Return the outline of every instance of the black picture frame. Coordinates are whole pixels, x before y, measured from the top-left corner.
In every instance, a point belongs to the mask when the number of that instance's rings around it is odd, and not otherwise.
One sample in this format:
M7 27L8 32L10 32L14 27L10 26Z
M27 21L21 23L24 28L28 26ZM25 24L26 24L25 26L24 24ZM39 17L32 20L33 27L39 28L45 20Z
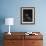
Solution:
M35 24L35 7L21 7L21 24Z

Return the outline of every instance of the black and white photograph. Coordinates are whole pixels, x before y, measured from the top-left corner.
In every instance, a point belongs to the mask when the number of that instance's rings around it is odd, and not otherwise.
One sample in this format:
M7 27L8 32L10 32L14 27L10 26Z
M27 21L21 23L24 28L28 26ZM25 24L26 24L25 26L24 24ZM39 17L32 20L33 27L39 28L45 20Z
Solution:
M35 22L35 8L33 7L22 7L21 10L21 23L24 24L34 24Z

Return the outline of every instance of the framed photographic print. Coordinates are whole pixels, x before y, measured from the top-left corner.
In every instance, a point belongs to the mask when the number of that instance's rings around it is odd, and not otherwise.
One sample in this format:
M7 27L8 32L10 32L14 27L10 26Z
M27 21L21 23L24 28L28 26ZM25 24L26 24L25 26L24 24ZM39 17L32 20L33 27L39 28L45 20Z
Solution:
M21 10L21 24L35 24L35 8L33 7L22 7Z

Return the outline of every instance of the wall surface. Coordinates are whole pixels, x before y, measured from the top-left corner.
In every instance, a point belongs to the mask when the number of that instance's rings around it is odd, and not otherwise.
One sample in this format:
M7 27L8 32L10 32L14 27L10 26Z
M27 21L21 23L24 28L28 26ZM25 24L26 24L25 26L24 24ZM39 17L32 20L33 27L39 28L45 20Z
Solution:
M17 32L15 31L19 32L19 31L23 32L26 31L24 32L28 31L31 32L32 31L36 31L45 32L46 30L46 8L45 3L46 5L46 0L2 0L0 1L1 3L1 8L0 6L1 10L0 8L1 12L0 17L1 18L13 17L15 20L14 26L11 26L11 31L15 32L13 31ZM35 24L31 25L32 24L28 25L22 25L20 21L22 21L20 19L21 15L21 11L20 13L21 7L35 7ZM4 24L2 25L1 26L1 30L2 32L6 32L7 31L8 33L8 26Z
M44 35L46 35L45 31L46 33L46 0L0 0L0 30L1 34L3 32L8 32L8 26L4 24L6 23L4 23L5 21L4 22L5 18L9 17L13 17L15 21L13 26L11 26L11 32L31 32L35 31L40 32L44 32ZM21 15L21 11L20 13L21 7L35 7L35 24L31 25L32 24L28 25L22 25L20 21L22 21L20 19ZM46 45L46 41L45 44L43 45ZM0 37L2 37L1 35Z

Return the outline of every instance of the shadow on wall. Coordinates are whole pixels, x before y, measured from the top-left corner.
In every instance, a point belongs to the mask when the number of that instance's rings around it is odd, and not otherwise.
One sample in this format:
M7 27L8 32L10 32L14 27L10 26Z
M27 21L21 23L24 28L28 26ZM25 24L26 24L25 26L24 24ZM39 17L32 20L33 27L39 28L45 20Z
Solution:
M4 16L0 16L0 46L3 46L3 35L4 33L2 31L2 26L5 22L5 17Z

